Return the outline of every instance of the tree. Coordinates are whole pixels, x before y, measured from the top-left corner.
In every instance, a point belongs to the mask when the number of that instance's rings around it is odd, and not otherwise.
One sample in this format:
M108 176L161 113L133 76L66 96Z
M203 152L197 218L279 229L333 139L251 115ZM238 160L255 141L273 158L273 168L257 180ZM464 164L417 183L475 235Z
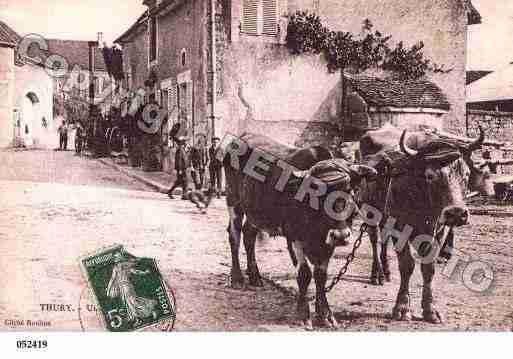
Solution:
M356 36L350 32L338 31L331 31L321 23L319 16L303 11L299 11L291 16L287 30L286 44L291 54L298 55L305 53L323 54L327 62L327 68L330 73L340 71L342 92L341 103L342 114L341 135L344 140L345 122L347 115L347 85L346 76L347 72L360 73L371 68L379 68L393 73L401 79L416 79L424 76L427 71L440 72L449 72L441 66L432 64L430 60L425 58L422 50L425 46L421 41L409 48L405 48L404 43L400 41L393 49L389 45L392 36L386 36L376 30L370 20L364 19L362 26L362 35Z

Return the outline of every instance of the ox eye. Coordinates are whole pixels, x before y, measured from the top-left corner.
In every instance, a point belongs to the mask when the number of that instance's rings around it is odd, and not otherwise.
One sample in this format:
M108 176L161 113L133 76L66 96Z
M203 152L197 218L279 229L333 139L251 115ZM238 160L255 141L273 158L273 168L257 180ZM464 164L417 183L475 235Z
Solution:
M428 171L427 173L426 171L425 177L426 181L430 183L435 181L436 179L436 174L434 172Z

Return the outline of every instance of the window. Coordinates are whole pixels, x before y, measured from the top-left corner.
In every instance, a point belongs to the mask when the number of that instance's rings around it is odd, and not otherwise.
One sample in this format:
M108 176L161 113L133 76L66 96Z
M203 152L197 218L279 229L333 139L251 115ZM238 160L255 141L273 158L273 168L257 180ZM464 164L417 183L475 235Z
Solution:
M157 60L157 20L155 16L154 16L149 19L149 62L151 63Z
M187 60L186 57L187 57L186 54L186 50L184 49L182 49L181 54L181 63L182 67L185 67L186 65Z
M277 0L243 0L241 31L244 33L255 35L277 35L278 31L278 13Z

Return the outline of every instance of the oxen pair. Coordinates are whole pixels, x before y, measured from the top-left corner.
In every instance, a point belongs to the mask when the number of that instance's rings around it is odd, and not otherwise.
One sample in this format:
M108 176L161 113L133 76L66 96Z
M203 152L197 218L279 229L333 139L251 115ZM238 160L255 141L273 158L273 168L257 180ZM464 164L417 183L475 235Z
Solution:
M225 138L219 154L224 160L227 189L227 202L230 218L228 232L232 255L231 283L232 287L241 287L244 281L239 261L241 233L247 256L247 273L250 285L261 286L262 282L255 257L255 243L258 232L262 231L286 237L294 264L297 268L298 296L298 315L305 325L312 326L308 301L306 295L312 277L311 262L316 289L315 311L318 325L336 327L337 323L327 301L325 289L329 261L336 246L351 243L351 229L353 217L360 211L355 199L355 189L367 203L374 218L363 218L375 225L369 232L373 248L372 280L380 284L389 273L385 241L390 236L396 244L404 243L398 251L401 277L401 285L393 312L396 319L409 319L409 280L415 264L409 245L411 240L435 234L426 246L416 246L419 252L430 252L441 248L452 236L452 227L465 224L469 217L463 203L464 179L469 165L461 158L470 158L469 153L483 143L483 136L476 142L471 144L432 137L423 142L416 136L397 135L397 129L390 128L376 131L363 137L360 145L367 165L354 165L342 159L334 159L329 151L321 147L298 149L284 146L264 136L245 134L238 138ZM433 305L431 285L435 267L433 261L421 261L424 284L422 304L425 319L435 323L440 317ZM394 218L395 227L383 236L380 229L389 224L386 218ZM412 230L397 230L401 226ZM408 239L402 238L409 231ZM383 135L384 130L392 133Z

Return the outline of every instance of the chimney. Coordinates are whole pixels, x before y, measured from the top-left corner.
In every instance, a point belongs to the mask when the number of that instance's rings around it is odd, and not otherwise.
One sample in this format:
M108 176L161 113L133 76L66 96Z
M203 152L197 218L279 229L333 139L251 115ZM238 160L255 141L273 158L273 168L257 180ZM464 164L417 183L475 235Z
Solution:
M98 32L97 34L97 38L98 46L100 49L104 47L103 36L103 32Z

